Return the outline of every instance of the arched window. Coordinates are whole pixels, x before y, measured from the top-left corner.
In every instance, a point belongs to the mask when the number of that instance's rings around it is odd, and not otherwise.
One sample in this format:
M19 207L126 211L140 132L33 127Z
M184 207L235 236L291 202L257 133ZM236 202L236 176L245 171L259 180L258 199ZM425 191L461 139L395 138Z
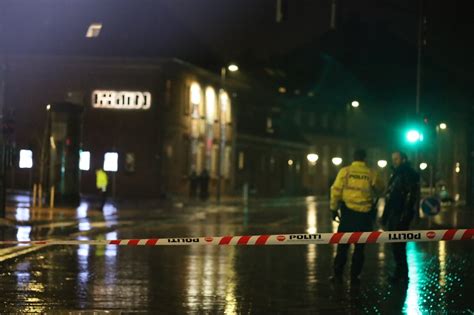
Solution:
M230 99L227 93L228 92L226 92L222 90L219 95L220 101L220 120L226 123L232 123L231 104Z
M215 122L216 118L217 111L216 96L215 90L211 87L207 87L205 92L206 98L206 120L208 124L212 124Z
M197 119L201 117L203 113L202 91L200 86L197 82L193 82L190 87L190 110L192 118Z

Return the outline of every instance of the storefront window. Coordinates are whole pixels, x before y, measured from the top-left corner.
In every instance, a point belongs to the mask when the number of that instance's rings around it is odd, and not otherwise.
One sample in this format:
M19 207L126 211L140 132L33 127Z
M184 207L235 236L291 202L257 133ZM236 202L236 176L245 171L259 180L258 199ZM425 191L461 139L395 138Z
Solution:
M79 166L80 170L85 171L89 171L90 169L90 156L91 156L89 151L81 151L80 154Z
M221 121L222 121L226 123L230 123L232 122L231 115L231 106L230 99L226 91L221 91L220 94L220 101L221 117L220 115Z
M23 168L29 169L33 167L33 154L31 150L20 150L19 163L19 168L25 169Z
M206 90L206 120L208 124L214 124L216 117L217 112L216 95L215 90L211 87L207 87Z
M198 119L202 116L203 112L202 92L201 88L199 84L195 82L194 81L191 85L190 90L190 107L191 115L193 119Z
M103 167L104 171L115 172L119 171L118 170L118 153L116 152L106 152L104 156L104 162Z

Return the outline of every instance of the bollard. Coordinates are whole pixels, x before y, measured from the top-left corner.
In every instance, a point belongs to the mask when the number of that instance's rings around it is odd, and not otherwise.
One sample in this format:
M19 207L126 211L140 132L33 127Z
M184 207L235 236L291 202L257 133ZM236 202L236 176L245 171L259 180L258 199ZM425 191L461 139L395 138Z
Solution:
M35 184L33 185L32 202L32 207L36 207L37 201L37 184Z
M55 197L54 199L55 193L55 186L52 186L50 189L50 207L51 209L54 208L54 201Z
M40 207L41 209L42 205L42 186L43 185L39 184L38 193L38 205L37 203L38 207Z

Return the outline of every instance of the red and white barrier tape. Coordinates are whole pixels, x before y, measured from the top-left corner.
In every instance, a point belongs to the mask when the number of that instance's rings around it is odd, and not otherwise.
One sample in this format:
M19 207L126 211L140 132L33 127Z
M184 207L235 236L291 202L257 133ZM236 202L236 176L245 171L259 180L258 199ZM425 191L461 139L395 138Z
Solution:
M407 231L388 231L358 232L302 234L261 235L241 236L198 237L159 238L147 239L98 240L49 240L27 241L0 241L0 245L17 245L21 244L34 245L80 245L84 244L93 245L116 245L139 246L145 245L150 246L169 246L192 245L295 245L318 244L343 244L366 243L421 242L468 240L474 240L474 229L449 229L447 230L429 230Z

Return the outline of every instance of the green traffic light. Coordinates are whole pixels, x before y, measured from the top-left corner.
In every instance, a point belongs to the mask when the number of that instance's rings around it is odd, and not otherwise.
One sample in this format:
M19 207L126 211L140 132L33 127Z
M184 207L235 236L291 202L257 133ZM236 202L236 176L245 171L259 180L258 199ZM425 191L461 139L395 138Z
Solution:
M412 129L413 130L409 130L406 134L406 140L410 143L414 143L418 142L423 141L423 136L418 130Z

